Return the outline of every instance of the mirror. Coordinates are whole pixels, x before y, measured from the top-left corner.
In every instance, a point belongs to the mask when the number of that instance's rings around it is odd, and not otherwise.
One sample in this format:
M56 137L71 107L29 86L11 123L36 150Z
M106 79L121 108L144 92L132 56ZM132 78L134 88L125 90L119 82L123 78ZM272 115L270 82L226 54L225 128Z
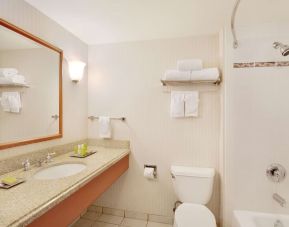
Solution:
M31 34L1 19L0 20L0 149L4 149L12 147L45 141L62 137L62 64L63 54L62 50Z

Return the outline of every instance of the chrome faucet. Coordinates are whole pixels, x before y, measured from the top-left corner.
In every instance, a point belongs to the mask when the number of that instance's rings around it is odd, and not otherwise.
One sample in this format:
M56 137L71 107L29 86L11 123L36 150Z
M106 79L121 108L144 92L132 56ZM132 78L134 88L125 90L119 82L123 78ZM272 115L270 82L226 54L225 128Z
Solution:
M30 163L29 159L27 159L23 162L22 163L24 170L24 171L28 171L30 167Z
M50 163L52 160L53 162L52 157L52 156L56 154L55 152L51 153L48 153L45 161L46 163Z
M39 159L37 162L37 166L40 167L41 167L43 163L49 163L53 161L52 158L52 156L56 154L55 152L51 153L47 153L47 155L45 159Z
M284 207L286 204L286 200L278 194L276 193L274 193L272 197L273 197L274 200L280 204L280 206Z

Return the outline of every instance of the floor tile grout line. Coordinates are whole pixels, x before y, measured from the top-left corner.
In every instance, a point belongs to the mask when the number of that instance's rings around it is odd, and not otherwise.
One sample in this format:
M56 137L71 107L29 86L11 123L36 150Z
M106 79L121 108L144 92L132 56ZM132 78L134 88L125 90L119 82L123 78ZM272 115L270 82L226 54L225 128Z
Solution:
M125 218L126 219L128 219L137 221L141 221L145 222L145 227L148 227L149 225L149 220L140 219L131 217L120 216L111 214L106 214L102 212L98 212L94 210L87 210L87 212L82 215L81 214L81 219L83 219L91 222L91 226L92 226L96 223L111 224L118 227L126 227L124 226L123 226ZM106 220L99 220L99 218L103 215L104 215L108 216L121 218L121 220L120 224L112 223ZM99 215L96 220L85 217L85 214L88 212L92 212ZM167 223L151 222L152 223L158 224L163 224L169 227L173 227L173 225Z

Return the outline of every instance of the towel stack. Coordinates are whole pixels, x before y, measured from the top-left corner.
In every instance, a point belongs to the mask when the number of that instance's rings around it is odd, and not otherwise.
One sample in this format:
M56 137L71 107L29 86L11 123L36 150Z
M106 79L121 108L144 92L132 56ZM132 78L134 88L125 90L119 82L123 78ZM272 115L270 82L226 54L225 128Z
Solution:
M0 81L3 81L3 83L11 83L24 84L26 83L25 78L23 75L18 74L18 70L14 68L0 68Z
M219 78L219 72L218 68L209 68L205 69L204 70L202 61L199 59L184 59L186 60L181 60L177 62L177 70L167 70L164 75L163 80L170 81L217 81Z

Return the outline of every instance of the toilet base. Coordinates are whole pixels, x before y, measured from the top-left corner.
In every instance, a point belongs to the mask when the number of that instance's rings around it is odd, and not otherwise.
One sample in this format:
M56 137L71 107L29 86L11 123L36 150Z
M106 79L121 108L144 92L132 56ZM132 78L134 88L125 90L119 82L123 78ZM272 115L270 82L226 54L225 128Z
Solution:
M212 212L205 206L200 204L184 203L183 203L176 209L175 216L174 227L217 227L216 223L215 218Z

